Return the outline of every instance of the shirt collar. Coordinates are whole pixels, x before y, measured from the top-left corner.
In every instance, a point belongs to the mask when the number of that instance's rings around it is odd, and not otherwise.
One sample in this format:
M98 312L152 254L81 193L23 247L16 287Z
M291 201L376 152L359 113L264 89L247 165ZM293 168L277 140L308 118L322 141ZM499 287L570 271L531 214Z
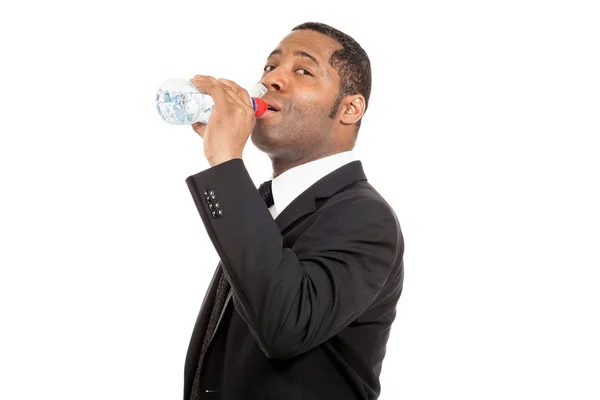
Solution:
M286 171L272 180L272 191L274 204L270 209L274 218L278 215L297 197L316 182L330 173L346 164L356 160L355 153L351 150L328 156L297 166Z

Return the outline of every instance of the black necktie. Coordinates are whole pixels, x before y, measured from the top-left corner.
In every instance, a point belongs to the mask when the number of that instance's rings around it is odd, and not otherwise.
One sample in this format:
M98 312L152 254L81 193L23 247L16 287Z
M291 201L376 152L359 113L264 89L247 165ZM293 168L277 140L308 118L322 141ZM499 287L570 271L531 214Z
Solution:
M274 201L272 193L272 181L270 180L261 184L258 190L259 190L260 193L268 208L269 208L274 205Z
M217 323L222 311L228 294L230 290L230 285L224 273L222 271L215 296L215 301L210 315L199 358L197 369L192 387L191 400L200 400L200 377L202 362L211 339L217 326ZM263 199L267 205L267 207L271 207L274 203L271 185L271 181L269 180L260 185L259 191Z

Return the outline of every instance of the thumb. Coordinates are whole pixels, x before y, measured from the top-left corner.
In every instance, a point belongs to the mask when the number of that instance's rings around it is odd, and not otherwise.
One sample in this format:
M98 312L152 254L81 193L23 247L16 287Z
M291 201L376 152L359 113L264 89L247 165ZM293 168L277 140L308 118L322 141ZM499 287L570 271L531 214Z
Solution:
M204 133L206 128L206 124L200 123L201 122L196 122L191 125L193 129L197 134L203 138L204 138Z

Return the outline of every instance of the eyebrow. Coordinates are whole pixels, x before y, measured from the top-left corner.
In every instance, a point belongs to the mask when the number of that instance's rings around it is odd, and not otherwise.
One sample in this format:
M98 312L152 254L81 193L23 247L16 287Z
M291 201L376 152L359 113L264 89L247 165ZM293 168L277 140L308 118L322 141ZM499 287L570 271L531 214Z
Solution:
M298 50L293 53L295 56L299 56L303 57L308 58L314 62L318 67L321 67L320 64L315 57L304 51ZM270 57L274 55L281 55L282 51L277 49L277 50L272 51L270 55L268 56Z

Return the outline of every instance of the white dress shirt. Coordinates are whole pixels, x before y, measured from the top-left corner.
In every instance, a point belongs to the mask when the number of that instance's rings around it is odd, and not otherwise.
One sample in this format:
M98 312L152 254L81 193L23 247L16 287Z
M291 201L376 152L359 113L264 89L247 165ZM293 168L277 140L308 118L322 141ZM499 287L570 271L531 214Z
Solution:
M272 192L274 203L269 210L274 219L297 197L316 182L328 174L348 163L356 160L355 155L353 151L347 151L328 156L297 166L286 171L272 180Z

